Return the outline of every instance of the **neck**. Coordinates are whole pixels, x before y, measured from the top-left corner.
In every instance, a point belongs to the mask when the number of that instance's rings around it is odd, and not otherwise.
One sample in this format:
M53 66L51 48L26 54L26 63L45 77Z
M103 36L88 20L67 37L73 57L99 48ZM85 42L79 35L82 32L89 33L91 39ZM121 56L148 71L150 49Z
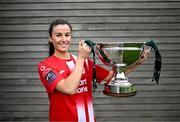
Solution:
M54 55L59 58L64 59L70 59L70 55L69 52L59 52L55 51Z

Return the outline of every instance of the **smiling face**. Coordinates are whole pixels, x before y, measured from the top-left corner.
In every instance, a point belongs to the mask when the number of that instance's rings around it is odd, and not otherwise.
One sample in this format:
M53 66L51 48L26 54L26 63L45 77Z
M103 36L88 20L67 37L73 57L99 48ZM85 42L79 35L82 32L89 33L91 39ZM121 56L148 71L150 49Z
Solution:
M64 54L62 53L67 53L71 42L71 30L69 26L70 25L64 24L61 24L54 26L50 37L49 36L49 40L52 44L53 43L54 48L55 52L54 53L59 55L59 53Z

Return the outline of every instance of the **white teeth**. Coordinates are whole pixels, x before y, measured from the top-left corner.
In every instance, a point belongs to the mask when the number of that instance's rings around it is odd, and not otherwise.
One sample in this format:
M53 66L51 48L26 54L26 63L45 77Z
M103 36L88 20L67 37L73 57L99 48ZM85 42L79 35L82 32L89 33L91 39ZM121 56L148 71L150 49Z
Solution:
M58 44L62 47L64 47L68 46L68 42L61 42Z
M61 47L66 47L68 45L62 44L61 43Z
M68 45L68 43L59 43L59 44L62 48L66 48Z

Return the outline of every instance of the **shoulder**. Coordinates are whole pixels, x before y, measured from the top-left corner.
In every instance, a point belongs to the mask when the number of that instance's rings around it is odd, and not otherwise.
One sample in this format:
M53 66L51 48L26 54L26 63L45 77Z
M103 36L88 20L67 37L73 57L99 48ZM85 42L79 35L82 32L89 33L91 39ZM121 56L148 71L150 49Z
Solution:
M53 56L49 57L40 61L38 64L39 69L41 66L50 66L50 65L53 61L53 57L51 57Z

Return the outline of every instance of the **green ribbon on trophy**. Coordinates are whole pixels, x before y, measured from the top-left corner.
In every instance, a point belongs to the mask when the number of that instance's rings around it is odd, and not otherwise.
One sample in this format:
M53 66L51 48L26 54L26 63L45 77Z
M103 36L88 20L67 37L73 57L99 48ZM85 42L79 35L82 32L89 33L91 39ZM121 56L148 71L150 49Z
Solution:
M94 65L93 68L93 90L94 92L97 87L96 82L96 70L95 63L96 65L95 54L97 53L102 62L106 65L110 65L112 62L108 57L106 53L103 49L102 49L97 46L102 46L95 43L90 40L85 40L85 43L90 47L91 47L93 55L93 61ZM146 42L142 44L144 44L148 46L155 51L155 56L156 60L155 58L154 71L154 75L153 73L152 81L154 81L155 80L158 85L159 81L161 69L162 60L161 55L159 51L155 41L153 40L149 40ZM126 57L128 57L128 53L127 52ZM125 44L128 45L128 44L129 43Z
M96 52L95 48L96 44L90 40L85 40L84 42L90 47L92 51L91 51L93 55L93 64L94 62L93 67L93 92L95 92L96 87L97 89L96 78L96 68L95 64L96 66L95 53L96 53L95 50Z
M146 42L146 45L149 46L153 49L154 49L155 53L155 59L154 72L152 80L153 82L155 80L157 84L159 83L160 73L161 72L162 58L158 48L155 42L156 41L150 40Z

